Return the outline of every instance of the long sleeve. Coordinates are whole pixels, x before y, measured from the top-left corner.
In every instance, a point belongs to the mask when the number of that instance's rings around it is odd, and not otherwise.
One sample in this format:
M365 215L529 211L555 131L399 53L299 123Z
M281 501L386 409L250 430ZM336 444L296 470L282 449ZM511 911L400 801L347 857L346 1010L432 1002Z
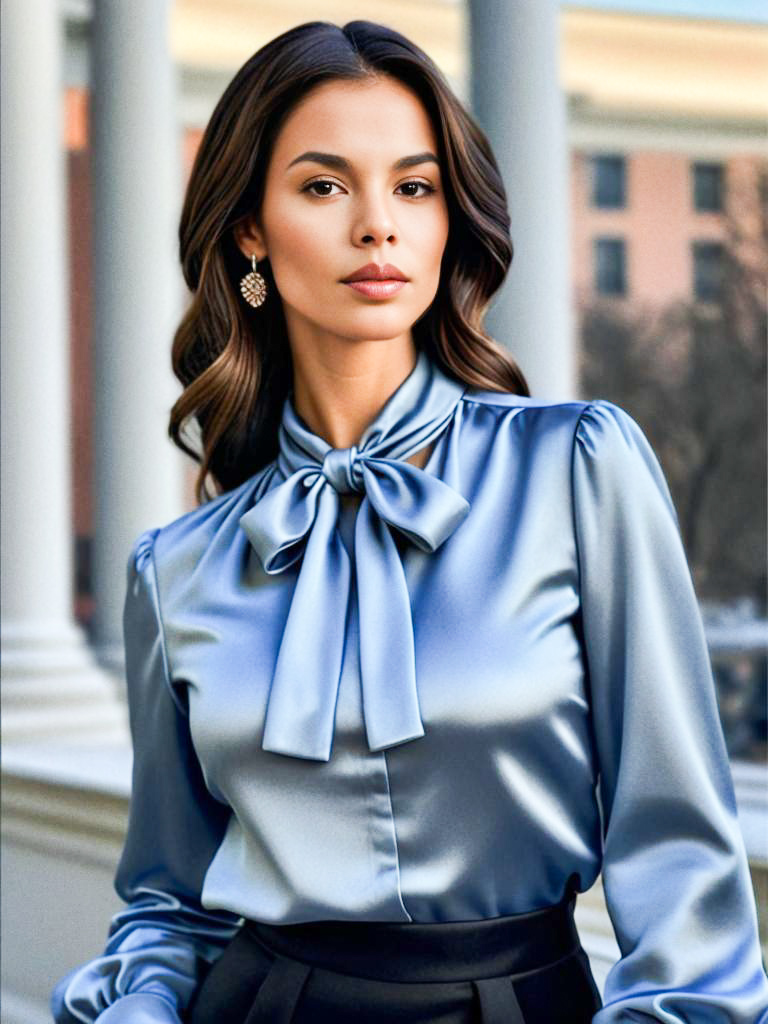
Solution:
M133 545L127 568L127 590L123 620L126 658L126 674L133 753L132 791L127 836L115 877L115 890L127 905L112 918L103 955L73 970L56 984L50 1000L55 1024L97 1021L101 1024L177 1024L199 983L204 966L216 959L236 930L239 919L229 912L207 910L199 902L204 874L226 828L231 809L214 799L207 788L191 740L185 704L172 687L164 642L153 553L157 529L144 532Z
M754 901L703 626L671 496L657 458L637 423L623 409L603 399L586 405L577 426L573 455L573 503L579 563L582 625L599 770L598 792L603 822L603 883L607 907L622 955L606 979L603 1007L594 1018L594 1024L647 1020L681 1024L752 1024L768 1021L768 983L761 959Z

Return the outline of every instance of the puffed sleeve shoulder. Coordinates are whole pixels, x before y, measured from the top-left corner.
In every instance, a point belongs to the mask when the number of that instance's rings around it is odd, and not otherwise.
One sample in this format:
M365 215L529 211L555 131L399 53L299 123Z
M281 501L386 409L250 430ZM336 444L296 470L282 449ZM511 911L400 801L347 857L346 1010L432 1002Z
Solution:
M126 661L126 679L133 753L132 787L128 830L113 884L126 906L111 919L104 953L62 977L52 992L51 1007L56 1024L97 1021L102 1024L179 1024L205 969L219 956L237 928L240 919L227 911L206 909L200 902L204 874L223 836L231 812L208 791L192 743L184 701L173 688L164 640L153 547L158 530L149 530L136 539L128 561L123 623Z
M599 770L598 792L603 820L603 882L606 904L622 955L606 979L602 1007L592 1024L614 1024L639 1019L677 1024L764 1024L768 1019L768 984L759 947L755 901L741 832L704 629L671 495L657 457L640 427L626 411L607 400L595 400L582 410L574 438L572 486L581 596L581 622Z

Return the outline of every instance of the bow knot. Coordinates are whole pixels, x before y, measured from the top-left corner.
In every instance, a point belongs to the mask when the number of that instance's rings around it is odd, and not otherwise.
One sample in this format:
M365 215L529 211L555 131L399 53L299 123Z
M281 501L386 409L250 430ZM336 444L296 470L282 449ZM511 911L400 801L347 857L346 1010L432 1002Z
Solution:
M433 553L455 530L470 511L464 496L435 476L403 460L436 438L449 424L465 388L442 373L422 351L413 370L387 402L356 445L338 450L310 431L296 413L289 394L283 406L278 464L284 480L267 492L238 520L268 574L281 573L301 560L268 696L262 748L275 753L327 761L330 757L353 568L338 531L339 495L355 491L364 494L355 519L355 579L358 601L362 707L369 748L376 751L424 735L416 683L414 639L409 596L403 566L392 532L394 528L422 551Z
M357 446L353 445L351 447L342 449L332 448L324 455L322 466L322 474L338 493L346 493L363 490L363 483L362 476L356 465L358 450Z

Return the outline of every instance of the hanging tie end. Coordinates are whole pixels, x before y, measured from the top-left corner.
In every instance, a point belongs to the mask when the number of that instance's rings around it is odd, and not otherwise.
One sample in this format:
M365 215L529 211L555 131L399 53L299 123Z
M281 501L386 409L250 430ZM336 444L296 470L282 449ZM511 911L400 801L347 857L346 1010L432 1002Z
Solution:
M405 733L385 735L380 729L367 732L369 750L373 753L377 753L387 749L401 745L423 737L425 734L425 728L421 724Z

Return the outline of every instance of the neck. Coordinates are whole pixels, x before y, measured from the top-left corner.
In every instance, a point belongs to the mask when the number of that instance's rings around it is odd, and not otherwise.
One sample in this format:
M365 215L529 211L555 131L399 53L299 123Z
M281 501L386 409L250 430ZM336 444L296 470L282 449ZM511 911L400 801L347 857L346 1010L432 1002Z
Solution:
M293 385L293 401L295 410L311 430L334 448L347 448L357 444L362 434L391 396L415 367L418 353L410 336L386 341L347 343L333 348L292 346L294 374Z

